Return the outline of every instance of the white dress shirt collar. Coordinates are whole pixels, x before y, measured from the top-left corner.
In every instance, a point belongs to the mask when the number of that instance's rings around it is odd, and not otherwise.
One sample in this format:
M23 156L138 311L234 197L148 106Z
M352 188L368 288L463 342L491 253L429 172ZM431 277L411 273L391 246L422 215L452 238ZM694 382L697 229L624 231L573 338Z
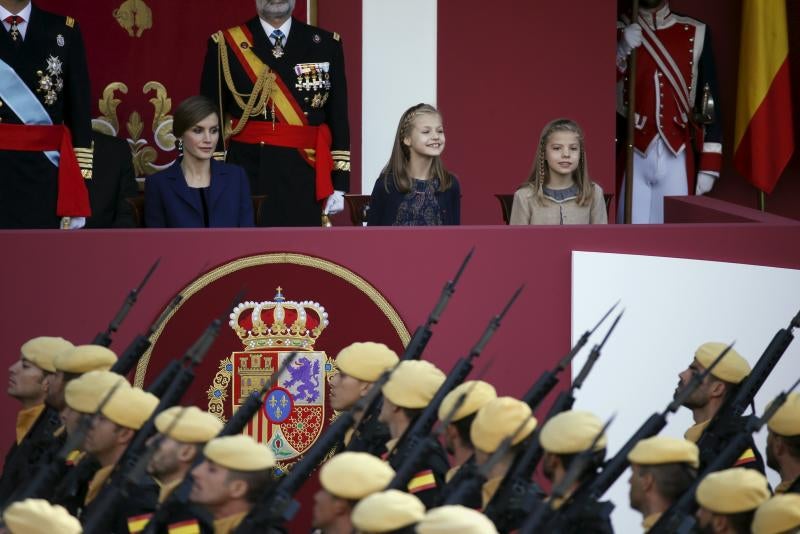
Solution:
M28 25L32 9L32 4L30 1L20 12L16 14L25 20L17 26L20 33L23 39L25 38ZM15 15L2 6L0 4L0 18L3 22L3 25L6 31L10 31L11 25L4 20L8 17Z
M283 33L284 37L283 44L285 45L287 42L291 27L292 22L292 18L290 17L278 28L274 27L261 18L259 19L264 30L269 39L271 44L274 45L274 41L271 37L272 32L278 29Z

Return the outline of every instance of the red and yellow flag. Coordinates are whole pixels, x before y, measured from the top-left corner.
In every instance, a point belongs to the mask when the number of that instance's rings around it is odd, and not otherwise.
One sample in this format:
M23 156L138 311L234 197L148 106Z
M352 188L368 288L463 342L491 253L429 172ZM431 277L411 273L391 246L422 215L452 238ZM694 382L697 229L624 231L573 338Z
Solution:
M771 193L794 151L788 47L786 0L743 0L742 24L735 137L734 163L737 169L757 188L767 193Z

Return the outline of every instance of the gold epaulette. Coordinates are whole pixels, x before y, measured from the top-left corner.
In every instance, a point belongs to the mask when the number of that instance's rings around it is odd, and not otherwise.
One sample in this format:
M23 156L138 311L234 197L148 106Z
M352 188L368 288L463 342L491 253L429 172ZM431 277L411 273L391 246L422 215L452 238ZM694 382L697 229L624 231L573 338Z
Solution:
M92 179L93 158L94 142L92 142L91 146L88 148L75 147L74 150L82 175L84 179Z
M333 32L333 39L336 41L340 41L341 37L339 36L341 35L336 32Z
M331 153L334 164L333 170L338 170L348 172L351 170L350 157L350 151L342 150L335 150L330 152Z
M72 28L73 28L75 24L75 20L73 17L67 16L66 19L65 23L67 27Z

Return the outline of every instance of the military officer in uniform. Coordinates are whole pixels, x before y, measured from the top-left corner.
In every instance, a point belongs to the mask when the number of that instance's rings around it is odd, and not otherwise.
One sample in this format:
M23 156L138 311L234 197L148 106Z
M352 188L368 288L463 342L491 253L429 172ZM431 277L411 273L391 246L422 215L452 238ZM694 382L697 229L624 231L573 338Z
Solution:
M708 474L697 487L695 497L699 508L696 515L699 532L714 534L749 534L756 510L769 499L770 494L768 482L764 475L752 469L732 468Z
M85 180L91 179L93 154L91 141L90 88L83 40L75 19L43 11L28 0L0 0L0 19L2 26L0 33L0 166L3 170L3 178L0 182L0 228L73 228L82 226L91 211Z
M718 95L709 27L698 20L671 12L668 0L640 0L641 8L637 22L624 17L618 22L619 40L617 54L618 112L621 117L628 117L628 100L627 93L628 55L637 47L636 64L634 126L634 150L632 212L632 223L663 223L663 200L665 196L704 194L710 191L719 175L722 161L722 130L719 118L713 109ZM625 185L619 198L618 222L623 222ZM619 139L626 139L623 131Z
M663 436L657 436L639 441L627 456L631 464L630 491L630 506L643 515L643 528L646 533L657 522L660 517L695 481L699 464L699 452L697 446L688 440Z
M785 403L773 416L768 422L767 454L767 465L778 472L781 477L781 482L775 489L776 493L800 493L800 393L791 393Z
M320 226L323 212L333 214L343 209L343 197L349 186L350 159L347 96L342 45L339 35L313 27L291 17L296 0L256 0L258 16L241 25L214 34L209 41L201 82L201 93L217 104L226 124L226 134L220 138L228 138L226 161L244 167L251 181L251 190L254 195L266 195L258 220L262 226Z

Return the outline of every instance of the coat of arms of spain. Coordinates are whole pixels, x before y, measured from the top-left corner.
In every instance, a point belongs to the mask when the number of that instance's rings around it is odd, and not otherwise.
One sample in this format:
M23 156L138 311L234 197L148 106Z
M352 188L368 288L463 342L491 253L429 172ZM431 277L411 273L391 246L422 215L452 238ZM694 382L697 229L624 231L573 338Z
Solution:
M255 302L249 301L238 304L231 313L229 324L244 345L244 350L235 352L220 362L219 369L208 391L208 411L224 420L228 405L232 415L254 390L258 392L271 382L271 386L264 397L262 408L246 427L244 433L269 446L278 460L276 475L280 475L306 451L320 436L325 419L326 399L329 393L328 378L333 372L334 366L325 353L314 349L314 344L329 323L327 311L318 303L310 301L286 301L279 286L273 301ZM276 379L272 378L292 352L299 353Z

